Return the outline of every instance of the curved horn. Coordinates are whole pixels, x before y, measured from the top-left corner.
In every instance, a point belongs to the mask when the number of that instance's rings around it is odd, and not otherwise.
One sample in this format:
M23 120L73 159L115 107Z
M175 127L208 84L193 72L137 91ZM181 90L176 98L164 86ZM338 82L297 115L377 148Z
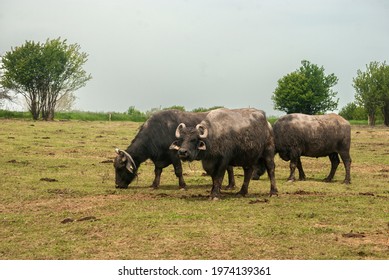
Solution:
M122 151L130 161L132 164L135 170L137 168L135 163L133 159L130 154L123 150Z
M181 136L180 130L183 128L186 128L186 125L184 123L180 123L177 128L175 133L175 137L178 138L182 137Z
M206 138L207 138L208 134L208 129L202 125L200 124L199 123L196 127L196 129L197 129L199 133L199 137L203 139Z
M132 165L133 169L133 170L129 169L130 168L127 168L129 171L133 173L135 171L132 171L135 170L137 168L135 163L133 159L130 154L123 150L121 150L117 148L115 150L119 155L121 151L122 152L130 162Z

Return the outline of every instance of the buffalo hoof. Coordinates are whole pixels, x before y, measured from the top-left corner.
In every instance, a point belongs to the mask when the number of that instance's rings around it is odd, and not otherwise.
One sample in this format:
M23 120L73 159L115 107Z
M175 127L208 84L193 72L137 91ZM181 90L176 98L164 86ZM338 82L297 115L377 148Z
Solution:
M292 179L288 179L287 182L287 183L291 183L295 182L295 179L293 177Z
M217 201L221 199L218 197L210 197L209 200L213 201Z
M235 185L229 185L224 188L227 190L231 190L235 189Z
M270 197L274 195L277 196L278 196L278 191L271 191L269 194Z
M323 182L327 182L328 183L332 181L332 178L328 178L328 177L324 179L323 178Z
M346 184L348 184L346 185L351 184L351 181L349 180L345 180L341 183Z
M236 193L236 197L237 196L245 197L247 195L247 191L246 193L244 192L239 191L239 192Z
M182 191L187 191L187 188L185 187L180 187L179 190Z
M115 186L115 188L120 189L126 189L129 187L127 186Z

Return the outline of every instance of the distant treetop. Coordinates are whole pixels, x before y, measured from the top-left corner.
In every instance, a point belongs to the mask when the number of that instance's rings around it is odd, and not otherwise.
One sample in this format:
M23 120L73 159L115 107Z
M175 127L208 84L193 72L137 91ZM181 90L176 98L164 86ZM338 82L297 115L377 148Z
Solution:
M333 74L325 75L323 66L320 67L304 59L301 63L302 65L299 69L286 75L278 81L278 85L275 90L272 97L274 104L274 109L286 112L287 114L291 113L320 114L337 109L338 99L335 99L337 92L332 91L332 87L336 85L339 79Z

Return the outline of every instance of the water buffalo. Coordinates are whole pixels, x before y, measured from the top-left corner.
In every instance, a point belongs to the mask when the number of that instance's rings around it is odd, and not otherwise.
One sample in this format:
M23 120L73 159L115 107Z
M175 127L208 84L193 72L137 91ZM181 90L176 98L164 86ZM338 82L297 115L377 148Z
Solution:
M165 110L153 114L141 127L139 131L126 150L116 149L117 156L114 161L116 188L127 188L136 176L139 165L148 159L152 160L155 166L155 178L151 186L153 188L158 188L160 184L160 179L163 168L173 164L180 188L187 187L182 174L182 167L181 162L175 151L169 150L169 147L175 139L175 131L180 122L184 122L190 125L195 125L200 122L206 117L207 113L196 113L184 112L177 110ZM229 168L229 187L233 187L235 184L232 168Z
M329 156L331 163L331 171L324 181L328 182L332 180L340 162L338 154L340 155L344 164L346 172L344 183L350 184L350 169L351 161L350 154L351 128L349 122L336 114L320 115L308 115L295 113L283 116L274 123L273 128L275 139L276 152L278 152L281 158L286 161L290 161L290 172L289 181L295 181L294 173L297 166L300 180L305 180L305 176L300 159L301 156L316 157L320 157Z
M254 165L258 165L261 161L265 164L271 183L270 195L277 194L274 172L275 167L274 162L274 143L272 130L266 119L265 112L254 109L239 109L231 110L222 108L214 110L209 113L204 120L196 125L191 125L186 123L182 123L177 127L175 135L178 140L174 141L170 148L177 151L180 158L185 161L201 160L204 170L211 175L213 182L210 199L219 199L221 186L227 166L242 166L244 170L244 182L238 194L246 195L248 191L248 187L252 174Z

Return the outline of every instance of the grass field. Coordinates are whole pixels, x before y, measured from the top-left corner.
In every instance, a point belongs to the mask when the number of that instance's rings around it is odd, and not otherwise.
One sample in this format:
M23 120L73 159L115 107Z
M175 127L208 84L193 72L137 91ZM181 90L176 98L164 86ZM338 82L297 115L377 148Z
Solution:
M141 164L138 180L124 190L114 189L114 171L111 160L115 157L114 147L126 148L135 135L140 124L131 122L95 122L77 121L37 122L22 120L0 120L0 259L389 259L389 129L381 126L373 129L363 126L352 126L352 185L343 185L344 169L340 164L333 184L320 181L329 173L330 165L328 158L302 158L307 180L303 182L286 183L289 170L288 163L282 161L276 155L276 176L279 196L268 198L270 184L267 177L251 182L248 197L236 197L233 191L223 191L223 198L216 202L208 200L211 181L210 177L202 176L202 170L199 163L184 164L185 178L189 187L187 191L180 191L171 166L163 171L160 190L149 189L154 175L152 162ZM237 167L237 184L241 185L243 171Z

